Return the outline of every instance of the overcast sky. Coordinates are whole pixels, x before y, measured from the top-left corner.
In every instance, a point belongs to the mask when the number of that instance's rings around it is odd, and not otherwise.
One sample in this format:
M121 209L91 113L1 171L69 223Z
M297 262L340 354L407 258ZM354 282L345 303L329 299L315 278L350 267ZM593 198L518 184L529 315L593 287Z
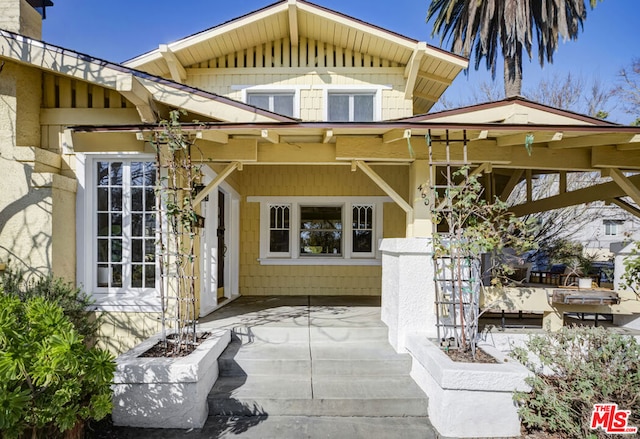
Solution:
M208 0L158 0L152 1L136 0L121 1L54 0L55 5L47 10L47 17L43 24L43 39L47 42L114 62L122 62L166 44L274 3L267 0L242 0L238 1ZM541 79L571 72L587 82L598 79L607 84L616 83L619 70L630 64L633 58L640 58L640 0L604 0L589 12L584 28L577 41L562 42L554 57L554 64L540 69L536 53L532 62L525 61L523 91L535 87ZM314 3L427 43L440 47L439 38L431 38L432 25L424 22L429 1L403 0L388 1L366 0L315 0ZM482 65L479 71L470 69L468 75L460 74L446 93L447 98L454 103L464 101L466 95L484 81L490 81L491 77ZM615 107L608 120L627 124L634 118ZM502 67L497 68L497 79L501 82Z

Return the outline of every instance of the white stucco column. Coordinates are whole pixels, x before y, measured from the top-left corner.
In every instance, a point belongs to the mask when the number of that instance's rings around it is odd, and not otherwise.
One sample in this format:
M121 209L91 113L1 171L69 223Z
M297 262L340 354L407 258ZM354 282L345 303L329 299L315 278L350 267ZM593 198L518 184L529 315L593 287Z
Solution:
M433 279L432 240L428 238L394 238L382 240L380 249L382 253L382 290L381 319L389 328L389 342L397 352L405 352L406 335L417 334L435 338L437 334L435 308L435 284Z
M628 296L633 301L634 297L634 293L627 291L621 291L621 275L625 272L624 259L630 256L634 248L634 243L630 243L617 252L616 251L614 270L614 289L621 297ZM617 326L635 330L640 330L640 314L636 313L631 314L613 314L613 323Z
M409 190L410 198L409 203L413 209L413 216L411 219L411 223L407 225L407 237L430 237L432 233L431 213L429 207L425 204L422 192L419 188L422 185L429 185L430 176L429 175L429 162L426 160L416 160L410 164L409 182L410 186Z

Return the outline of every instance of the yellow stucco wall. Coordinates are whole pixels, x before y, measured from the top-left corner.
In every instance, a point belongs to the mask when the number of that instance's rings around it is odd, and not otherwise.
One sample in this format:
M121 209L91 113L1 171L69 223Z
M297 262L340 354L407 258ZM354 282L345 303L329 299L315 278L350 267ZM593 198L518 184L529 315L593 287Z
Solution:
M238 176L242 196L240 228L240 294L248 295L379 295L381 286L381 266L292 266L262 265L258 262L260 237L260 203L246 202L246 196L381 196L386 195L362 172L352 172L350 166L246 166ZM393 203L384 203L384 237L403 237L405 232L405 213ZM396 191L405 196L408 191L408 166L376 166L374 170L386 180Z
M147 338L161 331L159 313L134 313L112 312L95 313L100 320L98 344L100 347L105 348L115 354L119 354L125 352Z
M5 62L0 83L0 157L0 172L5 182L0 193L0 262L9 262L13 268L24 270L28 273L47 274L51 273L69 280L75 280L75 181L58 175L60 163L55 155L39 149L40 143L39 117L41 97L41 71L9 62Z

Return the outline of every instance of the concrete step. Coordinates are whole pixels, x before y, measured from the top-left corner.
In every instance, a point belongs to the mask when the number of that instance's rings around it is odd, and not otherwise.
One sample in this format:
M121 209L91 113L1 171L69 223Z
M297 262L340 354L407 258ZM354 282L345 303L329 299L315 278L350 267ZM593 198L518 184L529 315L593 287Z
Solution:
M232 330L233 334L239 338L243 343L264 342L280 344L287 343L322 343L329 342L333 343L356 342L375 342L388 343L388 328L385 326L376 326L358 327L324 327L320 326L316 327L278 326L235 326Z
M387 439L391 438L414 439L435 439L439 437L426 417L330 417L284 416L243 417L229 416L211 416L208 420L199 437L258 439L270 438L287 439L307 438L311 439L330 438L365 439ZM139 439L147 439L156 436L144 436ZM171 436L157 436L165 439Z
M315 376L313 380L292 376L282 376L278 378L271 376L247 376L243 377L220 377L211 392L208 399L210 416L223 415L252 416L271 415L282 416L427 416L427 399L410 377L375 377Z
M309 377L312 373L321 375L370 376L385 376L406 375L410 372L411 364L410 357L405 354L399 355L385 342L370 342L366 343L356 342L318 343L310 345L303 343L293 343L277 344L256 340L244 344L236 337L218 359L220 376L269 375L277 376L285 375Z

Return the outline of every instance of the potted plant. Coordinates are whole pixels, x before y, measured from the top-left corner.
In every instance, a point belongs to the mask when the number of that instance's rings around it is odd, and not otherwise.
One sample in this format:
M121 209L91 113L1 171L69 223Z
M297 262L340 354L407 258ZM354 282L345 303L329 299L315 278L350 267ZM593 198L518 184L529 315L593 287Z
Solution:
M593 287L593 281L590 275L593 270L593 264L595 260L595 255L590 255L585 253L577 256L578 266L579 270L578 285L579 289L588 289Z
M196 193L195 188L200 178L199 167L191 162L191 150L195 140L182 131L179 111L171 111L169 120L162 120L149 141L156 150L156 187L157 205L156 216L160 281L158 286L161 304L161 332L116 359L117 366L114 381L114 408L112 416L115 425L162 428L202 428L208 416L207 396L218 376L217 359L230 341L230 331L197 331L196 292L197 260L195 252L200 219L193 201Z

